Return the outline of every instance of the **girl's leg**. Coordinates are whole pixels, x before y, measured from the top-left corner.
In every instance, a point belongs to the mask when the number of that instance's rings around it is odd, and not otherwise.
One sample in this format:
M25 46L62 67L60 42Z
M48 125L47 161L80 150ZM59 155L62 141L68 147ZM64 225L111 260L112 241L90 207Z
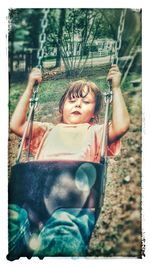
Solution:
M8 208L8 243L9 253L7 257L10 260L14 260L18 258L24 254L24 251L29 240L30 233L29 230L29 223L27 215L27 213L22 207L21 209L18 205L11 204Z
M87 209L59 209L53 213L52 217L48 220L45 226L42 230L39 236L38 241L38 250L33 254L41 257L50 256L86 256L88 244L89 240L95 224L95 219L93 213Z

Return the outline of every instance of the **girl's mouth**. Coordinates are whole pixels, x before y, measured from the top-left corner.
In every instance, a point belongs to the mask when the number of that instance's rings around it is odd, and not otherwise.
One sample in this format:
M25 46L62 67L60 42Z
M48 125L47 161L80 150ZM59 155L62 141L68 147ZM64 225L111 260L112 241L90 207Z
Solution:
M70 114L76 115L80 115L82 114L78 111L75 111Z

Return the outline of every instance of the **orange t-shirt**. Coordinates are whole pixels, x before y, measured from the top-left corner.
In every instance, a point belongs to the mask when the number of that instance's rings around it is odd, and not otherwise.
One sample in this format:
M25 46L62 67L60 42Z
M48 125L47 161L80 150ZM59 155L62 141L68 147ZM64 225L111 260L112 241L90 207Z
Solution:
M101 145L103 129L103 125L92 125L88 123L80 124L65 124L61 123L56 125L52 124L45 123L35 122L36 129L39 127L40 130L37 131L38 134L33 136L31 143L30 149L32 153L35 157L35 160L74 160L94 162L99 162L100 160ZM107 153L109 156L113 156L119 153L120 149L120 140L118 140L107 147Z

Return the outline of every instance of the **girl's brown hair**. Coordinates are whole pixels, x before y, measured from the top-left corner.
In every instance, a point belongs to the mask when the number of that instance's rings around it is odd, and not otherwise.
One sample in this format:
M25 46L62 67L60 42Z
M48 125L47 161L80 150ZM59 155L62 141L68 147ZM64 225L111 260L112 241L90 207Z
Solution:
M83 98L87 96L89 92L90 92L94 93L96 102L95 109L94 113L95 117L93 120L94 122L98 122L99 115L101 107L102 107L103 99L102 93L98 88L94 82L83 80L77 80L79 81L72 82L68 87L61 98L59 104L59 111L62 115L63 112L64 104L66 100L66 99L70 98L69 99L81 97ZM85 92L85 88L86 86L87 90ZM61 120L62 122L62 117Z

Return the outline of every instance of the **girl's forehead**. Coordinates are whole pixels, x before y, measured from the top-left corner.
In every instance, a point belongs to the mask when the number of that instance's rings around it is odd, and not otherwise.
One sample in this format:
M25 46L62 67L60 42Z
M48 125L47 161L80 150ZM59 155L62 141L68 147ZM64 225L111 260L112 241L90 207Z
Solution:
M85 93L90 91L89 87L86 86L88 85L84 85L84 87L82 89L83 93L84 91Z
M93 91L86 85L82 86L84 87L72 88L74 89L70 91L67 98L69 97L70 98L79 98L79 97L83 98L88 96L89 97L95 97L95 95Z
M85 94L86 95L82 97L85 97L95 99L95 95L93 91L89 90L88 93L86 90Z
M90 88L85 85L82 89L82 91L83 97L88 95L93 94L94 96L94 94L91 90Z

